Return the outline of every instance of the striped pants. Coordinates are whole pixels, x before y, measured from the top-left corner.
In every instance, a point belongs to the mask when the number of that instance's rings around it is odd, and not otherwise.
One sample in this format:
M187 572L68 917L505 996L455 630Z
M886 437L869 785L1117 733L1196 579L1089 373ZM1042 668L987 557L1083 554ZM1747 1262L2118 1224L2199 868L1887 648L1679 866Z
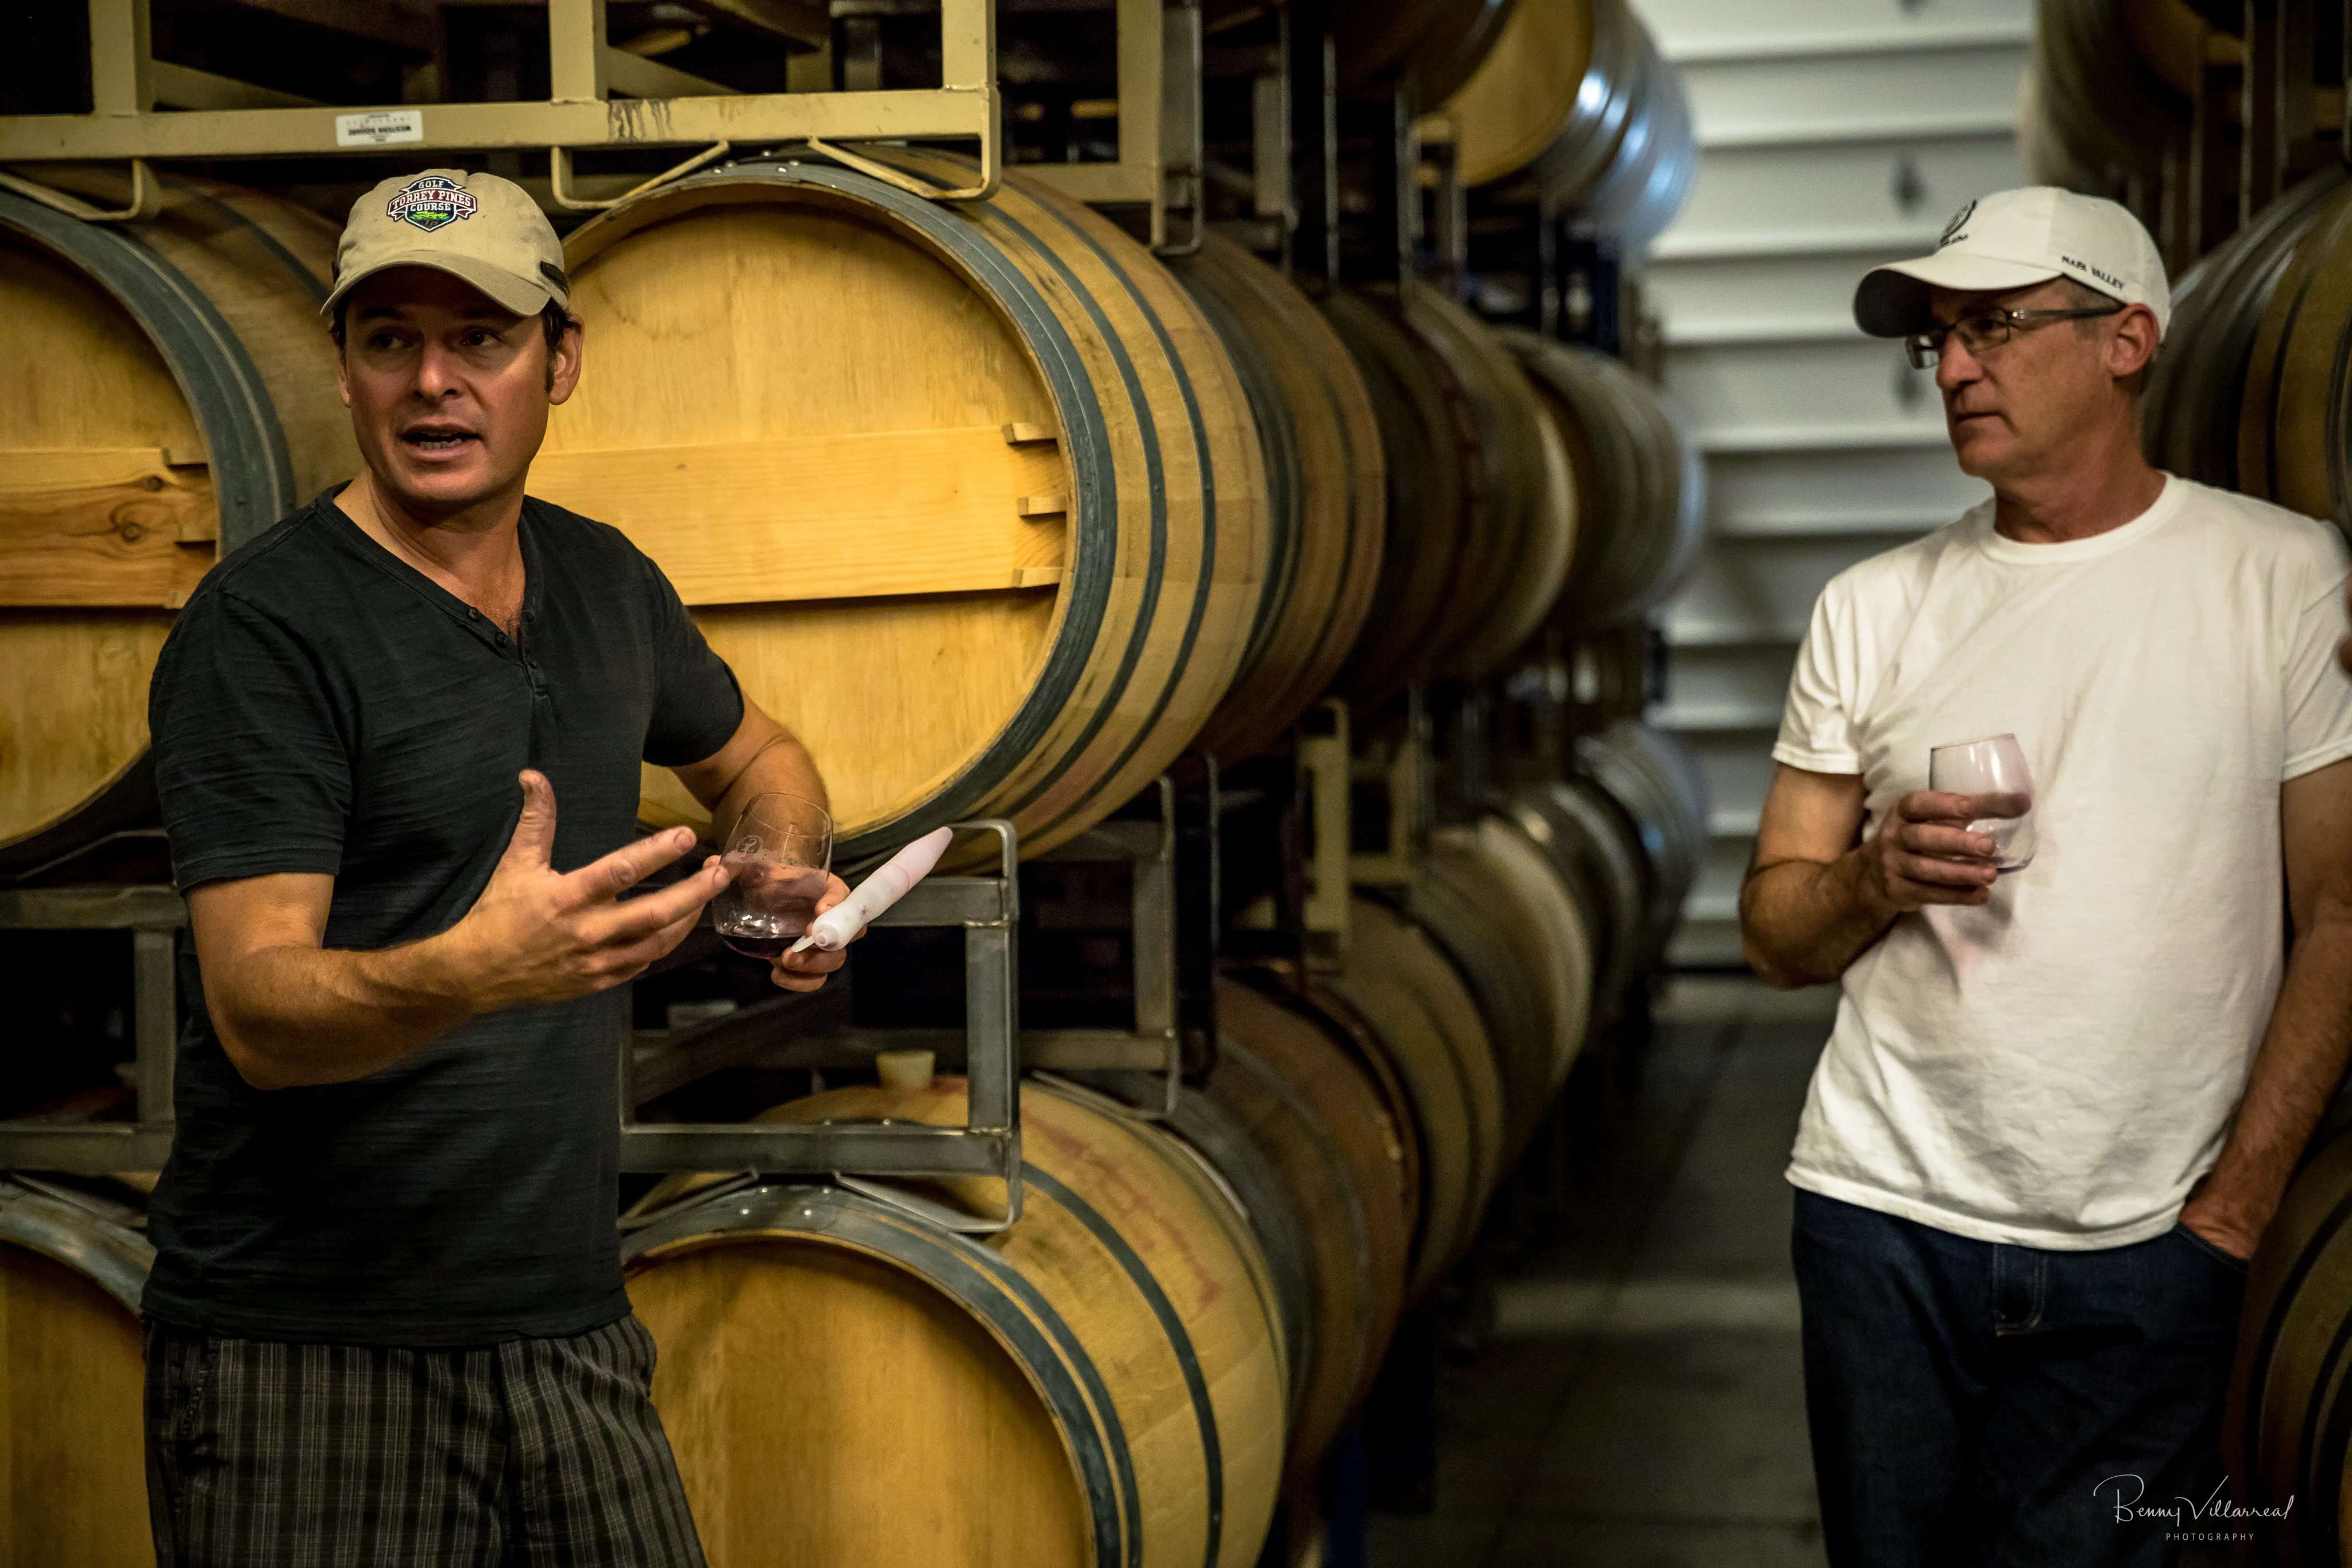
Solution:
M704 1563L675 1463L649 1396L655 1354L651 1334L632 1316L579 1335L448 1350L230 1340L147 1323L145 1412L149 1500L160 1568L690 1568Z

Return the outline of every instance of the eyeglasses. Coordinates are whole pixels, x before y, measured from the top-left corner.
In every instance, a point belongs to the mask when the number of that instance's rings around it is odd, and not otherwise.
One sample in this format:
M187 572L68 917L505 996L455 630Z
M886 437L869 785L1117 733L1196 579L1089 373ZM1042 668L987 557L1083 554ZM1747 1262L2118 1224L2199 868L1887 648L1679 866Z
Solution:
M2105 308L2013 310L1995 306L1951 323L1936 325L1927 331L1908 336L1903 341L1910 364L1916 369L1931 369L1938 364L1943 342L1948 334L1957 334L1963 347L1975 355L2007 343L2016 329L2057 320L2092 319L2117 314L2127 308L2121 303Z

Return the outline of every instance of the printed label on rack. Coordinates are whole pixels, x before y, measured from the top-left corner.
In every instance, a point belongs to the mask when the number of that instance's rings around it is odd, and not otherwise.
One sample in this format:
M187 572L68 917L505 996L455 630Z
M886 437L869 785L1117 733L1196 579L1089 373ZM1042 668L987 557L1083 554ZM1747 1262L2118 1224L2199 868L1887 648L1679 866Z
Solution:
M371 111L336 116L336 144L344 148L420 142L423 139L423 117L420 110Z

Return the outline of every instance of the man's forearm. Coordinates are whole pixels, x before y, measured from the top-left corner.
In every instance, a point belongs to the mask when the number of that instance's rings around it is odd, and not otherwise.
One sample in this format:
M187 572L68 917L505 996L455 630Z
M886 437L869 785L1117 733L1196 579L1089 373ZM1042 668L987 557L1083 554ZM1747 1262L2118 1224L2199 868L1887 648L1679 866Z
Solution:
M261 948L240 956L224 975L206 974L206 991L215 1030L234 1064L248 1082L264 1089L347 1082L378 1071L445 1034L477 1010L447 935L384 950L352 952L290 945Z
M2226 1229L2231 1249L2250 1254L2272 1218L2311 1134L2332 1101L2352 1051L2352 915L2318 922L2297 941L2229 1137L2191 1205L2200 1229Z
M1746 959L1767 984L1786 988L1833 981L1894 923L1897 912L1884 900L1871 896L1864 845L1829 862L1789 861L1751 872L1740 894L1740 922Z

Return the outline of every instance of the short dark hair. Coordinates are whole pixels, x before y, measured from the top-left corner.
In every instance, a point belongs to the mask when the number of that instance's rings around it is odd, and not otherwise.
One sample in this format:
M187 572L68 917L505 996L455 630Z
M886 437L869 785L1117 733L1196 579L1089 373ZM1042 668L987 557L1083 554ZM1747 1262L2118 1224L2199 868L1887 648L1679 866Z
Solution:
M571 323L571 315L562 304L551 298L538 314L551 357L559 346L564 332ZM340 353L344 349L346 339L346 315L349 306L348 298L336 303L331 325L331 335Z

